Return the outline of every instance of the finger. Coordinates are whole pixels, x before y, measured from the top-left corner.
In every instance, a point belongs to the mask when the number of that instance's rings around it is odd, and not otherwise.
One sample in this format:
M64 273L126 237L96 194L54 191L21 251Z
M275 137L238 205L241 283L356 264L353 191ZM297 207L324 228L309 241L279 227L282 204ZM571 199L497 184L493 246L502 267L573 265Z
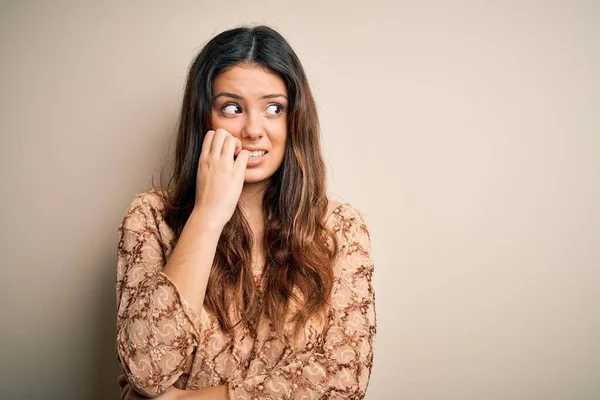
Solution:
M233 161L234 159L234 154L236 150L237 142L236 143L236 138L232 136L227 136L229 137L226 137L224 142L221 155L224 159Z
M124 393L126 393L126 392L130 387L130 386L127 382L125 385L121 386L120 390L121 394L121 397L124 397Z
M131 387L127 394L126 400L137 400L148 399L148 397L142 395L136 391L132 388Z
M128 385L126 385L121 395L122 400L130 400L129 392L131 391L131 387Z
M205 134L204 139L202 145L200 157L205 156L203 157L207 157L209 153L211 146L212 141L214 137L215 132L214 130L210 130Z
M239 154L241 151L243 147L241 140L237 138L235 138L236 140L236 146L234 154L234 158L236 158Z
M244 175L247 165L248 160L250 156L250 151L249 151L245 149L240 151L236 160L234 163L234 175L237 176Z
M121 390L121 398L122 400L125 399L130 388L129 385L125 385Z
M125 386L126 382L127 382L124 374L122 374L118 377L117 381L118 385L122 388Z
M215 156L220 159L223 144L226 136L230 135L226 130L222 129L217 129L211 143L210 152L209 151L210 156Z
M129 387L129 385L124 374L122 373L118 378L118 380L117 381L120 387L120 391L121 399L125 399L124 398Z

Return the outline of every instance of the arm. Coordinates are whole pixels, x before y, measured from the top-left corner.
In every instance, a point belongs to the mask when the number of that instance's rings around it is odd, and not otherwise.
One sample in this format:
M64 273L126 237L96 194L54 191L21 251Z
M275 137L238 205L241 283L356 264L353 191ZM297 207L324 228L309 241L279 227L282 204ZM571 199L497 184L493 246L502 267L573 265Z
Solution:
M373 270L373 264L370 257L370 236L363 219L359 212L348 206L341 210L334 228L340 235L340 255L336 267L335 278L330 307L328 313L329 326L324 335L324 342L322 346L303 349L293 354L268 374L255 376L242 381L228 383L229 397L233 400L256 398L263 399L300 398L357 399L364 398L372 368L373 356L373 343L376 330L375 299L371 281Z
M228 400L227 393L227 385L221 385L214 387L210 387L197 390L184 390L171 386L167 391L156 398L158 400ZM121 393L120 400L138 400L149 399L149 397L142 395L132 389L125 376L122 372L117 381Z
M227 392L227 385L221 385L212 387L204 388L197 390L187 390L179 392L178 395L177 400L229 400Z
M228 400L227 395L227 386L222 385L220 386L212 387L195 390L183 390L171 387L163 394L155 398L159 400ZM120 387L121 395L121 400L142 400L151 398L140 394L132 390L124 375L123 374L118 377L118 383Z
M135 391L154 398L168 390L185 370L194 349L198 344L201 326L200 321L200 312L208 277L216 249L220 231L208 228L200 222L202 215L192 214L185 225L180 238L166 265L163 253L157 220L146 198L138 195L130 206L118 230L117 293L117 353L124 372ZM185 283L187 275L187 280L204 289L194 291L190 285Z

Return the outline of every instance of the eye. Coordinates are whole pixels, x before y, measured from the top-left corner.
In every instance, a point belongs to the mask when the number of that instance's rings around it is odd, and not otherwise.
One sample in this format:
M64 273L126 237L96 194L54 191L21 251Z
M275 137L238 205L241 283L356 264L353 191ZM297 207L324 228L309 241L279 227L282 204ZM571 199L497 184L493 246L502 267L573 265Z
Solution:
M233 103L227 103L229 104L225 104L221 109L222 112L226 114L237 114L236 110L240 110L241 112L241 108L237 104Z
M269 114L274 115L278 115L282 113L284 109L284 107L282 104L278 103L273 103L275 104L270 104L267 108L267 110L272 110L272 112L268 112Z

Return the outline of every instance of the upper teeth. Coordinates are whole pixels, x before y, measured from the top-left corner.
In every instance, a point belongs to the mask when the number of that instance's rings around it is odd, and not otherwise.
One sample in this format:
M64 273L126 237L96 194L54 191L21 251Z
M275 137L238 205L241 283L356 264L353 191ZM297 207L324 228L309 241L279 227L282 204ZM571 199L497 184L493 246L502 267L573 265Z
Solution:
M265 154L265 151L261 150L257 151L252 151L250 156L253 157L259 157Z

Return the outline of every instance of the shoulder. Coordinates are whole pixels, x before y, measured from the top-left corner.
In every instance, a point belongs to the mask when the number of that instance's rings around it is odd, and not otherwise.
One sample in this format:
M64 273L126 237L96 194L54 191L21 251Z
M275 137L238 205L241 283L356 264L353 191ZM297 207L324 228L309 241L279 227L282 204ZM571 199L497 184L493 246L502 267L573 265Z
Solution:
M165 203L164 193L162 193L156 189L151 189L136 195L135 199L136 199L147 206L149 208L160 210L164 210L164 201Z
M350 279L352 283L356 277L368 278L369 280L374 267L371 258L371 236L362 212L356 207L349 203L345 202L335 206L328 222L329 227L333 232L338 242L338 257L334 269L335 276L343 280ZM350 284L349 288L354 286Z
M330 200L328 205L327 220L329 222L338 223L340 222L353 225L357 224L366 225L364 216L362 212L358 208L347 202L341 202Z
M361 211L350 203L346 202L340 203L341 202L330 201L329 208L329 215L327 219L327 224L340 239L351 242L358 240L365 241L370 241L370 236L366 221Z
M157 225L163 220L162 215L164 208L164 197L157 189L151 189L137 194L129 204L124 212L122 221L120 227L131 230L139 230L151 224Z

